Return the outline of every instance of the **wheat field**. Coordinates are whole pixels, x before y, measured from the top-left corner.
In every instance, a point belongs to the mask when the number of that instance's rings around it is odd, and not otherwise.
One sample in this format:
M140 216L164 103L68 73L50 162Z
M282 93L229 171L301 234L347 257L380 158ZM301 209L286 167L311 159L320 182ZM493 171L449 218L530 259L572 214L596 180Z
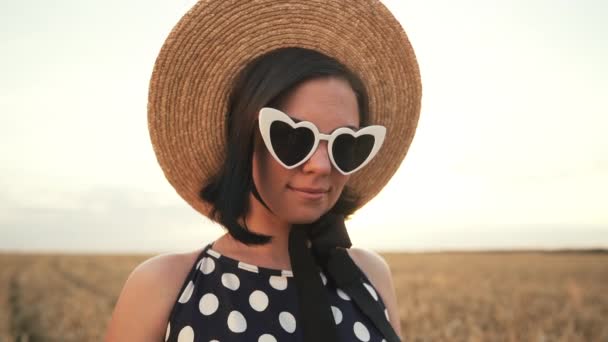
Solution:
M608 253L540 252L459 252L443 253L383 254L391 267L400 308L402 330L407 341L608 341ZM0 341L101 341L121 287L132 269L151 255L66 255L0 254Z

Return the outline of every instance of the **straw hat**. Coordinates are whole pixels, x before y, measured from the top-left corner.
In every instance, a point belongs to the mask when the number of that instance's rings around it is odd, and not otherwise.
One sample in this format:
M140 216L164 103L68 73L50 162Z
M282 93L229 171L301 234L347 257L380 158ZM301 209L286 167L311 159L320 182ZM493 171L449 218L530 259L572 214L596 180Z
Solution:
M360 207L372 199L387 183L399 167L412 141L419 117L421 98L421 85L419 69L414 52L403 29L387 8L376 0L201 0L181 18L170 33L158 55L150 82L148 109L148 125L152 143L159 163L167 179L183 199L204 215L209 216L211 205L199 198L199 192L209 179L218 172L226 151L226 116L231 85L240 70L256 57L279 48L300 47L318 51L336 59L356 73L365 84L369 97L369 123L386 126L387 130L385 142L378 154L370 164L351 176L347 184L361 199Z

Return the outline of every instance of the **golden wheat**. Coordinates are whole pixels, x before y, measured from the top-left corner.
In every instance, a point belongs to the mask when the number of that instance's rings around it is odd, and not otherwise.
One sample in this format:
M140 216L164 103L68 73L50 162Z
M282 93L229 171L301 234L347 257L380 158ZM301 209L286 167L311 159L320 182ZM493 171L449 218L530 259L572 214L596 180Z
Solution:
M384 254L392 270L399 303L403 333L406 341L608 341L608 254L596 253L523 253L456 253ZM132 268L151 256L34 255L0 254L0 341L101 341L120 290Z

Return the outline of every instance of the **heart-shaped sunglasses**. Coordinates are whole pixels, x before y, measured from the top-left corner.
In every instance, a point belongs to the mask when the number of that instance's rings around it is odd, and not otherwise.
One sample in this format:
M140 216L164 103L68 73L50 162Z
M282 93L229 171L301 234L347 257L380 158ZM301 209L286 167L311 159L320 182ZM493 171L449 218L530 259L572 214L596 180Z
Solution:
M290 116L274 108L265 107L260 110L258 119L261 135L268 150L278 163L289 170L304 163L313 155L321 139L328 141L328 153L332 164L343 175L351 174L359 170L373 159L379 150L385 138L386 128L378 125L368 126L355 131L346 127L341 127L335 130L330 135L321 133L313 123L306 121L295 122Z

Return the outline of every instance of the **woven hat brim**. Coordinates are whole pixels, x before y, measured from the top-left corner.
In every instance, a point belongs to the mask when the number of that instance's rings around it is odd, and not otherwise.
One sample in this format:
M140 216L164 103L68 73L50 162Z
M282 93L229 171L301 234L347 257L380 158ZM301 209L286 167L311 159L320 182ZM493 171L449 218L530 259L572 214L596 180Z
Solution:
M303 47L321 52L338 60L357 73L366 85L370 101L370 123L387 127L386 141L373 161L351 177L347 185L361 198L360 207L375 196L387 183L397 170L405 156L413 139L419 117L421 101L421 85L419 69L414 52L400 24L383 4L375 0L251 0L247 1L207 0L198 2L175 26L164 43L157 58L150 82L148 109L148 126L154 150L165 176L181 197L200 213L209 217L211 206L199 198L199 192L209 179L218 172L225 155L227 103L232 83L239 71L255 57L282 47Z

